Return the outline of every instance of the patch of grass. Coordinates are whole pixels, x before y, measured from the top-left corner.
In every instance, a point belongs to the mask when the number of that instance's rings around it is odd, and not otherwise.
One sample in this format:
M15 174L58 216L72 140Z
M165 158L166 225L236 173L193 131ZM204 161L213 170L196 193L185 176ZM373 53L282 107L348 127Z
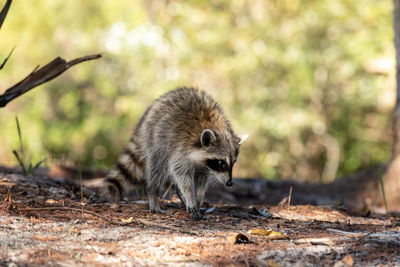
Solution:
M386 198L384 186L382 174L382 167L380 167L379 170L379 179L381 187L383 199L384 199L384 202L386 214L388 213L388 208Z
M27 159L27 156L25 152L23 144L21 128L19 122L18 117L16 117L16 122L19 141L20 148L19 149L19 153L16 149L12 151L22 169L24 175L28 176L32 174L32 171L40 167L40 165L44 163L46 161L46 157L35 164L33 164L32 160L32 156Z

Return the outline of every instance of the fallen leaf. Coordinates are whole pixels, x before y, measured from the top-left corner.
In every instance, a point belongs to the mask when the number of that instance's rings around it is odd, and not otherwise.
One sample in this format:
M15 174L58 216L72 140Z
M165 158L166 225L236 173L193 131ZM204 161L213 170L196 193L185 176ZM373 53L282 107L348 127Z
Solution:
M122 223L131 223L132 222L134 218L132 217L127 218L129 219L119 218L119 221L120 219Z
M273 259L269 259L268 262L268 266L271 267L279 267L282 265L278 262L275 262Z
M100 254L109 255L116 255L117 253L116 249L115 248L111 248L109 249L103 253Z
M71 226L68 230L69 232L74 233L78 233L79 231L79 229L73 226Z
M215 207L214 206L209 208L204 212L204 214L211 213L215 210Z
M58 236L47 236L37 235L33 235L32 238L39 241L44 241L44 242L57 240L62 238Z
M358 232L348 232L340 230L329 228L326 230L330 231L343 235L350 237L355 237L368 235L366 233Z
M119 205L115 203L113 203L109 205L109 208L114 209L119 208Z
M272 231L268 236L269 239L276 240L283 239L287 239L289 238L288 235L280 233L281 232Z
M9 182L0 182L0 185L7 186L13 186L17 184L10 182Z
M57 202L56 200L52 199L47 199L45 202L49 204L53 204Z
M9 189L3 201L6 202L12 203L12 193Z
M329 238L303 238L294 241L295 244L306 244L319 245L323 245L330 246L334 245L334 242Z
M252 229L248 231L248 233L253 235L268 236L272 230L268 230L268 231L264 229Z
M265 217L272 217L272 214L268 212L264 211L266 210L261 210L257 208L256 207L256 211L261 215Z
M341 260L337 261L333 266L334 267L348 267L348 265Z
M353 266L354 264L354 260L352 255L349 255L345 256L342 260L343 262L350 266Z
M281 239L285 239L290 238L285 234L283 234L279 232L271 230L259 229L252 229L248 231L249 234L263 236L267 237L269 239L276 240Z
M240 233L236 235L234 240L234 244L249 244L250 242L250 241L246 235Z

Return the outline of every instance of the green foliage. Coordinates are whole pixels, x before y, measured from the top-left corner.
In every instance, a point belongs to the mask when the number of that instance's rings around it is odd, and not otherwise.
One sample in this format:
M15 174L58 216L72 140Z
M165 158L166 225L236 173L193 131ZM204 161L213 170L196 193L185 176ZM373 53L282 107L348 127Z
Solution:
M18 140L13 134L11 119L15 113L30 124L25 126L30 133L27 142L35 154L50 154L54 161L72 161L80 157L83 166L110 167L123 147L135 125L146 108L154 99L176 86L191 85L205 89L220 101L238 133L249 133L250 137L243 145L235 172L237 176L291 177L310 181L327 180L388 159L390 155L390 115L393 89L392 2L388 0L358 2L349 0L329 1L269 0L244 1L240 0L192 1L74 1L46 0L40 1L14 1L0 35L1 39L8 42L0 42L0 57L4 58L16 43L16 51L0 74L2 85L11 85L33 69L36 64L43 64L58 55L68 59L95 52L105 51L105 57L98 61L83 64L15 101L0 112L0 148L0 162L9 163L8 150Z
M26 155L23 144L21 130L19 122L18 117L15 117L19 142L20 147L19 151L20 155L16 149L12 151L20 166L24 174L24 175L28 175L28 176L32 174L32 171L40 167L46 160L45 158L41 160L35 164L33 164L31 156L28 160L25 160L27 156Z

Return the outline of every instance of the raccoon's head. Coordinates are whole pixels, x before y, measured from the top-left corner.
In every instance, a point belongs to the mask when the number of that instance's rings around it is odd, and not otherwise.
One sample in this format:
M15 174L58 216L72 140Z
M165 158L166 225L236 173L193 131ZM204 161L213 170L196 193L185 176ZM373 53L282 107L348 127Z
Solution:
M232 169L237 159L240 145L247 139L248 135L238 136L235 135L230 131L226 133L217 133L209 129L204 129L200 137L201 151L202 156L201 163L207 170L210 176L214 176L218 181L229 186L233 186L232 177Z

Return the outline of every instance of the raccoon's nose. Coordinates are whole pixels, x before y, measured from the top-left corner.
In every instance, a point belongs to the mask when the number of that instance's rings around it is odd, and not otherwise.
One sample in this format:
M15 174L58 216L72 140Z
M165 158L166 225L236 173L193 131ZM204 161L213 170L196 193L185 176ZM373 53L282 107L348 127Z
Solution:
M230 181L227 181L226 185L228 186L232 186L233 184L232 180L228 180Z

